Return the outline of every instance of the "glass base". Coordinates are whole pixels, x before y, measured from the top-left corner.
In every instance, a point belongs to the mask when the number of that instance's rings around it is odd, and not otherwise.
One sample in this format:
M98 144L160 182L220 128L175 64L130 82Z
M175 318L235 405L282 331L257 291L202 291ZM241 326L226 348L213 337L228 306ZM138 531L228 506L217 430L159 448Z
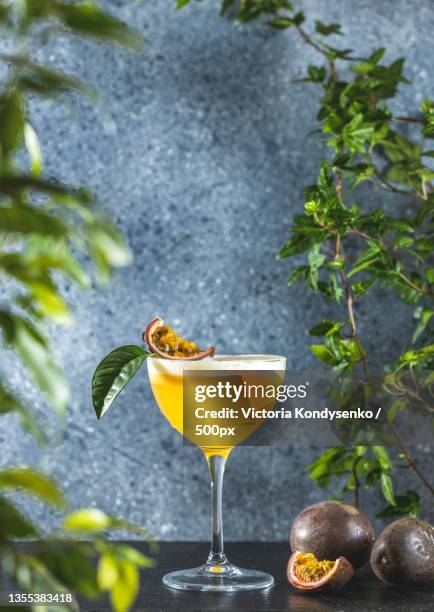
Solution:
M163 583L168 587L181 590L217 592L229 592L262 589L273 586L274 582L274 578L270 575L264 572L239 568L227 562L224 564L212 565L208 563L196 568L171 572L167 574L163 577Z

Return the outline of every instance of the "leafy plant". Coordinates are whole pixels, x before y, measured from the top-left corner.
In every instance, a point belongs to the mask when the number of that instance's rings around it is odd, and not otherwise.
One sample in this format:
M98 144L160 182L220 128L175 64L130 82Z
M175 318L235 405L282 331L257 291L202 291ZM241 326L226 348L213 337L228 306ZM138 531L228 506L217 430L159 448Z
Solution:
M396 404L388 416L390 427L400 452L397 460L382 446L335 447L327 450L306 468L316 483L323 487L337 480L340 495L352 492L358 505L360 485L379 486L387 505L379 516L418 514L419 494L413 490L397 495L394 490L394 477L398 468L405 467L413 471L417 481L434 495L434 487L406 446L394 424L395 414L404 408L410 396L414 402L422 403L422 387L431 389L432 380L421 384L419 379L413 390L404 385L399 375L409 371L415 380L417 371L432 369L434 358L432 331L434 286L434 192L433 147L429 143L434 137L434 102L426 99L413 116L395 115L388 102L396 97L401 86L409 83L404 73L405 58L387 60L386 48L379 48L362 57L344 46L330 42L331 37L343 35L341 24L315 21L313 36L305 28L305 15L290 2L283 0L224 0L220 7L222 15L230 10L238 22L248 22L259 18L270 27L280 30L291 29L318 53L319 63L307 67L307 75L299 81L319 88L321 98L317 115L321 136L330 150L329 158L321 164L316 184L306 187L304 211L294 217L290 237L279 254L280 260L306 254L306 262L294 267L288 281L289 287L300 282L327 301L334 301L343 306L341 320L327 319L313 326L310 333L323 339L311 346L312 353L320 362L340 376L359 367L368 375L370 358L360 336L357 321L357 303L370 299L375 286L386 287L412 309L417 323L406 352L396 356L394 363L385 365L390 384L401 393L401 405ZM389 214L381 206L373 207L380 190L407 198L411 205L409 215ZM370 198L369 207L356 202L366 199L366 184L375 187L375 198ZM190 2L179 1L178 8ZM362 195L357 187L365 185ZM424 407L432 413L432 406Z
M78 93L93 99L96 94L92 88L73 77L38 62L34 57L40 46L54 37L80 35L137 49L142 46L141 35L90 2L74 4L57 0L25 0L21 2L2 3L0 7L0 25L6 52L0 54L6 73L0 93L0 271L4 285L4 297L0 309L0 327L4 350L19 358L23 367L63 421L69 398L68 385L50 345L47 323L70 325L74 319L69 306L59 287L59 279L63 278L82 289L90 287L91 279L82 262L87 258L93 262L97 278L107 281L113 268L127 265L131 259L130 253L117 231L104 215L95 198L87 189L64 184L44 174L41 148L28 107L30 98L57 98ZM33 496L58 511L65 511L66 501L58 486L43 473L23 467L5 466L0 471L0 568L23 590L37 593L70 589L92 598L109 591L113 607L118 611L127 610L138 591L138 568L149 566L152 562L133 548L111 544L103 535L110 529L131 530L142 535L144 531L95 509L80 510L66 516L61 531L53 534L45 533L20 510L14 491ZM24 428L41 444L47 443L47 434L39 413L28 405L5 376L0 381L0 416L16 414ZM22 538L38 540L29 551L14 545L15 541ZM75 541L76 536L85 535L89 541L84 544ZM91 561L99 555L97 565Z
M144 350L142 347L134 345L127 345L116 348L103 358L95 370L92 381L92 400L98 420L105 414L119 394L135 375L148 357L152 357L152 354Z

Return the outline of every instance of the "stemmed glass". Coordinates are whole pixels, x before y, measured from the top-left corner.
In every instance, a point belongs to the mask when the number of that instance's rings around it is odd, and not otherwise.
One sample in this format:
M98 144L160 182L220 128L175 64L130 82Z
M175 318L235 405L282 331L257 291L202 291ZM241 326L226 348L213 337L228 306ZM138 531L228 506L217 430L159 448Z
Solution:
M205 564L195 568L170 572L163 577L163 583L172 588L184 590L209 591L234 591L260 589L272 586L274 582L273 577L265 572L240 568L230 563L224 552L222 509L222 488L226 460L236 443L232 445L199 446L207 459L211 482L212 528L211 550ZM268 376L274 372L282 374L286 366L286 358L281 356L265 355L245 355L241 356L219 355L200 361L172 360L153 358L147 361L150 381L154 396L161 411L172 426L182 434L185 434L183 424L183 394L185 373L194 371L229 372L239 373L242 378L242 372L250 372L260 381L262 375ZM254 424L253 430L261 425L259 421ZM274 405L274 401L268 404L269 409ZM193 443L198 444L196 438Z

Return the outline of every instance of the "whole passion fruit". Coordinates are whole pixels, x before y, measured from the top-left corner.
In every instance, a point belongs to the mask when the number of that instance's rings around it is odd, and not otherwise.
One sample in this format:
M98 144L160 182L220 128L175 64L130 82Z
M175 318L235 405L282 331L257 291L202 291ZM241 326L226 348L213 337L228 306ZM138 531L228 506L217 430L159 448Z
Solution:
M157 315L150 323L143 334L143 338L151 352L162 358L174 360L180 359L193 361L202 359L213 356L215 351L214 347L210 347L206 350L200 349L196 343L187 340L179 336L171 327L164 325L164 321Z
M434 581L434 527L421 519L407 517L398 520L386 527L378 537L372 549L370 558L372 569L379 579L388 584L419 585L428 584Z
M307 507L296 517L291 528L290 541L292 551L300 550L313 553L317 558L326 559L337 559L344 556L356 570L367 562L375 537L372 526L367 516L354 506L346 503L334 501L323 501Z
M340 557L334 561L324 560L320 561L311 553L296 551L291 556L288 563L287 574L288 581L295 587L300 590L322 592L324 591L337 590L343 586L350 580L354 573L353 565L344 557Z

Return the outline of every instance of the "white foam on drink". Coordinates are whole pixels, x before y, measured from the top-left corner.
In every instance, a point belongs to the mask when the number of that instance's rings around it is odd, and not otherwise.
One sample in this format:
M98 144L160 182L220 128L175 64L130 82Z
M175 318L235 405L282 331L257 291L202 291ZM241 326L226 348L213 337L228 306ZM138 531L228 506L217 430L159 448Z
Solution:
M209 357L202 360L193 361L177 359L173 360L158 358L149 358L147 362L149 375L163 374L176 376L181 375L186 370L215 370L213 371L232 370L285 370L286 364L286 357L275 355L216 355L213 357Z

